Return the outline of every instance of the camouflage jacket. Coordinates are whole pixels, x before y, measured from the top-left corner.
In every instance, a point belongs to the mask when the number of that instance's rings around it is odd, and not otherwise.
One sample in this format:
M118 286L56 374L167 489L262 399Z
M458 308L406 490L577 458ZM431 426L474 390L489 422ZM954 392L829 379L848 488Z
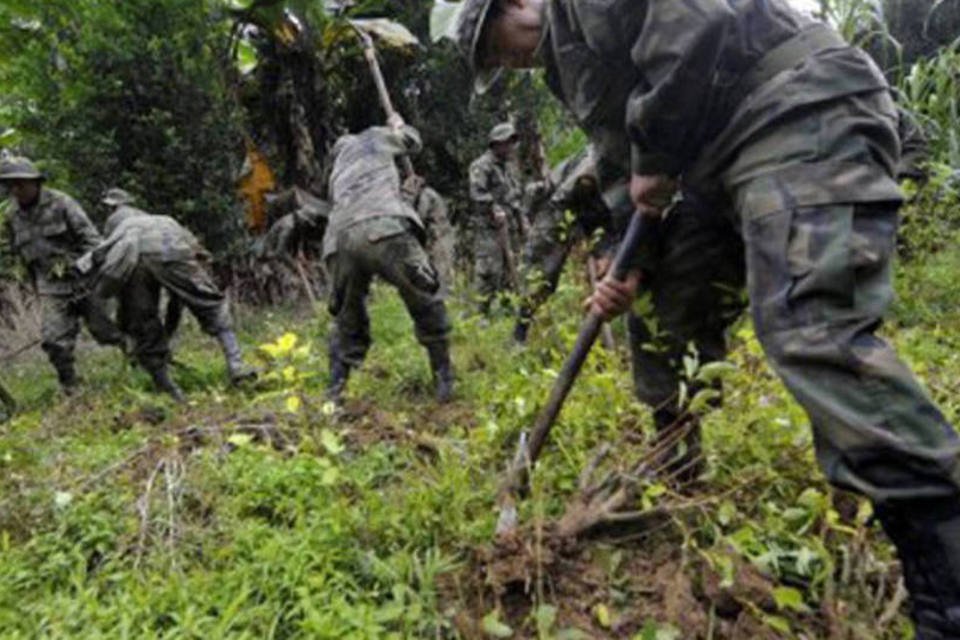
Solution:
M146 262L174 262L198 259L208 259L209 255L194 235L171 217L162 215L153 215L138 209L124 205L118 208L114 214L126 214L123 220L93 252L93 263L100 266L97 276L99 294L106 296L116 295L139 264Z
M472 162L469 169L469 195L473 205L469 226L474 229L491 228L496 226L491 210L494 204L504 208L512 226L519 228L519 217L523 211L522 201L524 194L521 177L516 163L512 161L499 162L492 150L488 150Z
M387 237L407 229L402 220L408 220L418 229L422 229L422 223L417 214L402 196L399 172L395 162L399 156L417 153L421 148L420 136L416 129L405 125L401 130L395 131L388 127L371 127L358 134L345 135L338 139L333 150L334 162L329 184L329 190L332 206L323 245L323 258L336 252L337 237L343 230L357 223L380 218L378 227L382 227L380 236L375 231L370 239L374 241L380 237Z
M37 202L27 209L23 209L15 200L11 199L6 223L7 231L13 250L24 263L40 294L55 295L70 295L74 293L78 282L71 267L78 257L96 247L103 239L80 205L71 197L59 191L43 187Z
M598 150L597 170L603 190L632 173L682 175L687 188L730 186L760 175L773 176L794 170L802 160L818 160L822 175L809 177L810 190L797 194L803 204L849 200L861 201L899 199L895 183L881 172L865 171L861 158L848 157L829 131L821 131L824 158L799 158L810 146L812 136L786 137L767 149L749 143L770 133L778 124L837 98L886 89L886 80L866 54L845 44L831 28L799 14L782 0L687 0L683 2L648 0L547 0L546 37L542 52L549 87L571 110ZM896 157L874 159L891 175ZM893 120L880 126L896 127Z

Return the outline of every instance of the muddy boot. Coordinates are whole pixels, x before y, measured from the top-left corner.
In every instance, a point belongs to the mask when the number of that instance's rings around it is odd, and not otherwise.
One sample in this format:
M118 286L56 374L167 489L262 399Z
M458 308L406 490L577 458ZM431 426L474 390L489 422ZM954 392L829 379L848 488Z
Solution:
M701 445L701 427L699 419L696 415L684 412L679 415L671 409L660 409L654 412L654 422L658 433L655 445L659 452L654 465L657 470L657 475L679 485L686 485L697 479L705 471Z
M153 380L155 386L157 390L168 394L178 403L182 403L186 402L186 398L183 392L175 382L170 378L168 367L163 367L149 372Z
M447 403L452 399L453 393L454 378L452 364L449 355L449 347L447 341L427 345L431 368L434 377L436 400L441 403Z
M73 396L77 391L79 384L79 380L76 374L74 365L71 361L70 363L61 363L55 364L60 388L63 394L67 396Z
M328 347L330 374L330 380L327 386L325 394L327 399L338 405L342 404L342 393L346 386L351 371L351 367L344 359L342 355L342 351L336 339L331 339Z
M917 640L946 640L960 638L960 498L931 499L877 506L876 513L885 531L896 547L901 562L905 585L910 595L911 613Z
M235 333L231 330L225 330L218 334L217 338L220 343L225 359L229 380L232 385L237 385L242 382L256 378L256 371L244 364L242 358L242 354Z

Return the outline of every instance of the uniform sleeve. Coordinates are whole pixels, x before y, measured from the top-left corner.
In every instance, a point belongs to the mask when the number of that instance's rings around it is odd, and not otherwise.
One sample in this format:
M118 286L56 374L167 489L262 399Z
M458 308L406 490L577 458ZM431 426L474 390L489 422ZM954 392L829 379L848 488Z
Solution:
M732 29L736 17L728 3L722 0L647 0L645 18L631 48L631 59L643 79L632 91L627 104L626 124L631 143L631 169L634 174L659 174L676 175L683 167L685 161L700 150L693 148L697 132L708 112L715 69L728 32Z
M79 239L81 248L84 253L96 249L103 239L99 232L90 220L81 206L74 200L68 196L64 197L65 217L68 225L75 236Z

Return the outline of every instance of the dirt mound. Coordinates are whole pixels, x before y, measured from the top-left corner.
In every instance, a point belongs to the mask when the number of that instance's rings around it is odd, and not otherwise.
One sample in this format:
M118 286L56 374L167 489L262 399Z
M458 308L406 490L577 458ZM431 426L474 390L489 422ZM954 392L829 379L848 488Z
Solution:
M466 567L440 589L458 611L455 620L459 634L468 639L493 637L484 620L491 617L506 626L501 629L504 638L509 627L514 638L537 637L537 609L543 605L556 608L551 621L550 635L573 638L630 638L638 634L664 632L656 638L755 640L795 637L788 632L775 629L780 620L772 594L775 584L748 563L736 564L733 580L725 581L701 556L682 549L682 542L669 532L626 545L573 540L552 535L550 531L527 532L472 550ZM810 615L793 614L792 619L807 630L824 628L823 622Z

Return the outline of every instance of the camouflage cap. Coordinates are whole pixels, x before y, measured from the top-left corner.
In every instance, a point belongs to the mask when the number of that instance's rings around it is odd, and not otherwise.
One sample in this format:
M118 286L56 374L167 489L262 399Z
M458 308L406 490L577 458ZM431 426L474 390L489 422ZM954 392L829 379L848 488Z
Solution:
M492 128L489 134L489 142L490 144L509 141L517 137L516 129L513 124L509 122L504 122L496 125Z
M458 17L456 37L458 47L467 60L471 71L474 77L474 90L481 95L495 83L503 69L502 67L482 68L478 58L480 53L479 48L480 40L490 8L496 0L464 0L463 5Z
M38 170L32 161L25 157L7 156L0 163L0 181L13 180L44 180L45 176Z
M109 206L116 206L133 203L136 199L128 192L119 188L113 187L106 191L103 196L101 202Z

